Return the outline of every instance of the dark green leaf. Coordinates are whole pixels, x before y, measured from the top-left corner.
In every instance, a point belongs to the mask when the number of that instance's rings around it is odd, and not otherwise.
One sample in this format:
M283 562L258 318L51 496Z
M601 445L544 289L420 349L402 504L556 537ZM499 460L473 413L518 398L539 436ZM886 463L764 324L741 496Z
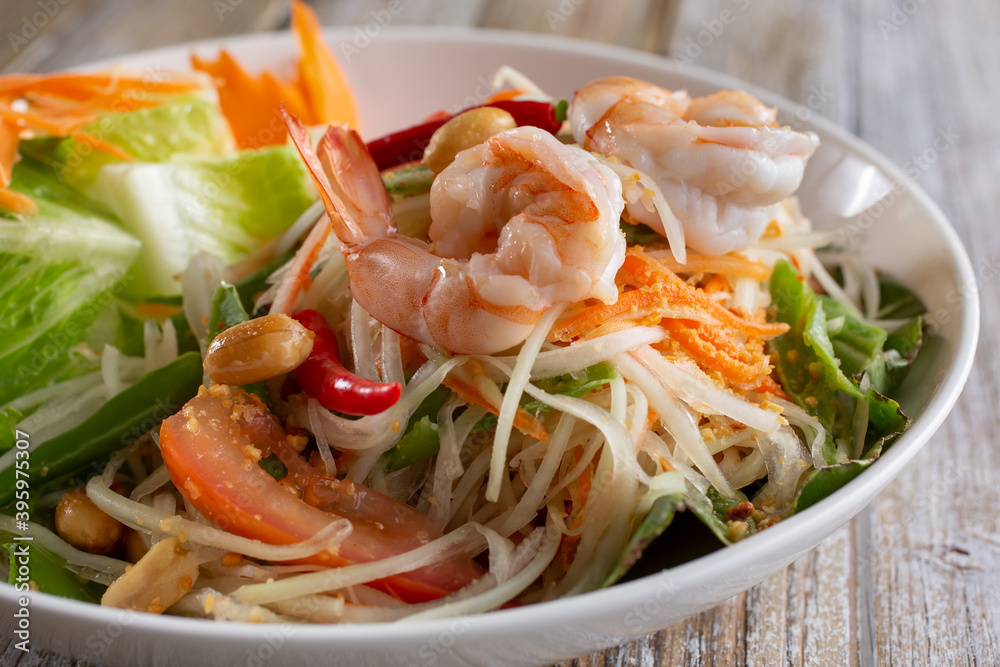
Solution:
M880 306L876 316L879 320L913 318L927 312L926 307L916 294L904 286L884 278L880 278Z
M865 439L865 444L863 458L868 459L873 459L878 457L887 443L893 438L906 430L909 426L910 420L901 410L897 402L872 389L869 392L869 423Z
M620 227L623 232L628 245L645 245L657 243L663 243L666 241L665 237L659 234L644 224L631 224L621 220Z
M815 471L810 474L797 499L793 504L792 513L801 511L817 503L842 487L855 478L869 466L874 459L867 459L832 466Z
M21 412L13 408L6 408L0 411L0 453L5 452L14 447L16 440L16 436L15 431L16 425L23 417Z
M226 329L249 320L250 318L242 303L241 297L235 286L224 281L216 291L213 300L208 323L206 346L222 331Z
M838 301L825 296L818 296L825 315L829 334L835 355L840 363L840 370L848 377L867 371L879 357L887 336L885 331L862 320L854 311ZM841 323L834 329L831 325L832 321Z
M7 582L13 585L18 584L18 572L21 562L27 562L29 569L29 579L43 592L67 598L94 603L99 603L103 590L102 586L82 580L73 572L67 569L65 560L34 542L16 542L10 541L3 544L11 564Z
M666 530L673 520L676 513L676 506L685 500L683 494L672 494L658 498L630 538L618 562L603 583L602 587L609 586L622 578L639 559L648 545Z
M440 446L440 440L437 425L426 415L415 423L392 449L385 455L385 467L387 472L394 472L407 467L419 461L433 457L438 453Z
M568 116L568 110L569 104L568 100L563 99L558 101L554 106L554 117L557 122L561 123L567 120Z
M787 260L777 263L771 278L770 290L778 321L790 325L790 331L770 341L770 349L782 386L798 405L819 420L829 435L823 451L829 463L835 460L833 437L834 425L839 405L838 393L843 392L856 398L862 398L861 392L841 371L828 335L825 313L816 296Z
M733 541L729 539L729 527L727 521L723 520L716 511L712 501L699 493L691 493L686 495L685 499L685 503L688 509L698 517L716 536L721 541L728 546Z
M280 481L286 477L288 473L287 467L279 460L276 454L272 453L258 461L258 465L266 472L273 477L276 481Z
M871 372L872 387L883 394L890 395L903 383L913 361L916 357L923 343L923 318L919 316L911 320L889 335L884 346L884 350L877 364L873 365Z

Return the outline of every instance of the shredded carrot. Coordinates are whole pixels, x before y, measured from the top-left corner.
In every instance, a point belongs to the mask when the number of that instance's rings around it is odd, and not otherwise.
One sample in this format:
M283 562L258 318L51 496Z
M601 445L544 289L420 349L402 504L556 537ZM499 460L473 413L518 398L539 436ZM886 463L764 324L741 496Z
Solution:
M733 329L746 335L770 338L781 334L788 330L788 325L781 323L767 324L740 317L713 301L708 295L683 281L675 274L650 257L639 246L633 246L627 253L621 271L625 273L625 280L632 280L634 284L651 287L664 294L666 298L681 301L702 311L702 317L690 318L719 324Z
M654 324L662 318L694 320L729 328L748 336L774 337L787 330L787 325L759 323L735 314L713 301L709 295L684 281L638 247L630 248L616 279L622 291L616 303L591 306L557 323L550 333L550 341L568 342L585 335L597 327L614 320L630 322L635 326Z
M700 322L664 319L661 324L668 332L673 340L680 344L703 368L721 373L725 378L740 387L751 387L758 384L771 374L770 357L763 351L763 341L759 338L741 342L728 335L718 327L708 326Z
M15 123L8 120L0 120L0 208L21 215L29 215L37 212L37 205L30 197L7 189L11 182L14 165L18 158L17 150L19 130Z
M123 149L100 138L86 132L78 131L72 134L72 136L76 142L88 146L124 161L134 161L133 156Z
M0 76L0 207L22 215L37 213L38 207L30 197L6 189L10 185L20 140L39 136L72 137L78 142L122 160L133 159L127 152L99 137L80 130L106 112L124 112L158 104L154 95L185 92L201 88L202 82L196 77L172 74L165 78L137 75L112 70L90 74L68 73L44 74L19 74Z
M23 130L33 128L55 136L67 136L95 119L94 115L47 114L36 110L22 111L16 111L5 105L0 107L0 117L6 122L13 122Z
M313 124L328 123L346 123L359 130L360 126L356 106L345 76L335 58L324 42L322 29L313 11L300 0L295 0L292 5L292 31L296 35L300 49L298 85L313 115L308 122Z
M702 289L705 293L710 294L720 292L728 292L730 288L729 282L725 275L719 274L714 274L702 287Z
M484 374L481 363L473 359L453 370L443 383L465 401L483 408L498 417L503 397L498 386ZM515 413L514 426L522 433L542 442L548 442L548 435L541 421L534 415L519 407Z
M9 186L11 182L13 167L18 158L17 150L19 133L16 124L8 120L4 120L0 122L0 188L5 188Z
M324 42L321 27L312 10L297 0L292 6L292 30L296 37L300 55L296 81L285 81L267 70L255 76L246 71L227 50L222 50L216 60L210 61L192 54L191 61L194 68L211 76L218 92L221 107L240 149L284 144L288 135L281 116L282 103L294 115L309 125L347 123L358 129L359 123L356 106L345 78L334 56Z
M254 77L247 72L228 51L223 50L214 62L201 59L192 53L191 60L193 68L211 74L217 90L221 109L229 124L237 144L241 148L254 148L266 145L284 143L287 135L284 125L280 120L281 91L272 76L268 80L275 82L269 85L264 78Z
M579 535L563 535L560 542L555 560L559 563L564 571L568 571L572 563L581 538Z
M27 196L5 188L0 188L0 208L7 210L20 215L31 215L38 212L38 208L34 200Z
M193 91L202 87L202 83L198 78L171 73L168 77L159 77L131 74L114 70L92 73L16 74L0 76L0 97L20 97L46 95L82 102L90 100L100 95L121 94L126 91L140 91L144 93L173 94Z
M771 373L770 359L764 349L764 340L783 333L789 328L784 324L769 324L762 321L762 313L755 319L743 317L723 307L710 296L710 291L729 288L725 276L715 274L703 290L689 284L639 246L630 247L616 278L620 291L617 303L588 306L557 323L550 333L550 340L561 342L586 339L632 326L661 324L670 336L654 347L666 354L688 354L705 370L717 373L738 388L749 389L759 386ZM709 258L701 265L718 267L727 262L739 267L754 263L736 258Z
M136 305L135 310L137 314L143 317L149 317L163 319L171 317L179 312L181 308L175 305L154 303L142 303Z
M559 321L550 332L549 339L555 342L569 342L604 324L619 318L633 326L656 324L663 317L657 308L661 303L662 297L652 290L642 289L634 289L620 293L618 300L613 304L601 304L588 308L577 314Z
M521 95L525 94L526 90L516 89L508 89L493 93L486 99L485 104L496 102L511 100Z
M759 393L768 393L785 400L790 400L790 398L781 386L769 375L763 379L760 383L754 390Z
M769 279L772 270L763 263L733 255L710 256L695 254L688 254L684 265L675 260L669 250L652 250L647 253L668 270L678 274L694 274L709 273L740 276L752 278L759 282Z

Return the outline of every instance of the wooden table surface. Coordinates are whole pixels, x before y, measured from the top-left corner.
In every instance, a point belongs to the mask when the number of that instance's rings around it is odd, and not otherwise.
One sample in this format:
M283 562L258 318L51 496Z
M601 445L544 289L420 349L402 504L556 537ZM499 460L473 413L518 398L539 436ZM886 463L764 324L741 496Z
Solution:
M786 570L709 611L630 643L566 663L576 665L679 665L1000 664L1000 486L998 482L1000 374L997 352L1000 335L1000 244L995 213L1000 209L1000 123L995 121L1000 107L1000 4L993 0L892 0L888 2L795 0L404 0L392 23L465 25L559 34L618 44L672 56L736 76L806 105L867 141L898 164L917 165L917 180L947 213L969 251L979 283L983 313L979 356L963 395L940 431L901 475L860 516ZM288 0L179 0L151 3L122 0L4 0L0 21L0 71L51 71L133 51L197 39L284 28L289 24ZM321 21L328 26L365 26L387 0L325 0L314 3ZM0 661L4 665L91 665L68 656L20 654L3 638ZM931 160L920 161L939 131L957 132L958 140Z

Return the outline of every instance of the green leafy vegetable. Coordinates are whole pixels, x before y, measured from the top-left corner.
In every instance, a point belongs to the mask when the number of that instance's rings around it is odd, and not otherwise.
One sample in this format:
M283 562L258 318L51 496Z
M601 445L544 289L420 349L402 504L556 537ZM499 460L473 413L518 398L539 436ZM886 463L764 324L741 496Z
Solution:
M113 300L113 295L128 283L126 273L139 251L138 241L114 225L113 219L102 215L81 197L57 181L51 171L35 161L23 159L14 168L12 188L35 198L39 208L38 214L24 219L0 219L0 390L0 405L52 381L69 362L68 351L83 339L94 320Z
M436 455L440 446L440 442L435 421L440 410L452 392L445 387L439 386L425 398L410 417L403 437L383 457L386 472L393 472L404 468L414 463Z
M136 265L135 280L129 291L132 296L177 294L180 290L176 277L198 251L207 251L229 264L240 260L249 252L286 229L312 202L311 185L299 158L293 150L282 146L218 157L188 158L159 163L117 163L104 166L85 192L117 215L123 225L143 242L143 248Z
M685 499L683 494L668 494L657 499L630 538L617 564L604 581L602 587L610 586L624 576L641 557L645 549L670 526L675 516L677 505L683 503Z
M16 435L15 431L17 423L25 416L19 411L13 408L0 409L0 454L5 452L14 447L16 440Z
M869 422L866 434L862 457L866 459L874 459L880 455L884 447L891 439L905 431L909 426L910 420L902 411L898 403L871 388L869 392L868 405L868 416Z
M34 484L47 477L51 478L77 471L123 447L157 426L160 421L173 414L188 400L195 395L202 380L202 363L199 353L192 352L182 355L168 365L148 373L133 385L116 395L80 425L35 447L31 457L30 481ZM0 507L9 502L14 496L15 469L11 466L0 471Z
M798 404L820 420L829 435L823 453L829 466L810 473L792 508L799 511L821 500L851 480L879 456L885 445L907 428L909 422L897 403L881 392L896 387L921 346L922 326L919 316L892 334L865 322L852 310L829 298L815 296L787 261L776 267L770 282L778 320L790 324L790 331L772 341L773 358L784 387ZM922 309L922 305L910 291L883 280L883 294L890 315ZM866 392L859 390L859 384L867 373L872 387ZM864 430L864 443L852 442ZM840 399L840 393L849 395L845 401ZM850 461L849 451L858 457ZM859 417L868 422L855 423Z
M207 334L205 343L206 347L223 330L250 320L249 316L243 305L241 296L235 286L223 281L214 295L209 318Z
M874 459L866 459L831 466L812 472L807 479L792 507L793 514L817 503L842 487L855 478L871 464Z
M440 440L437 425L431 421L430 417L425 415L410 428L387 455L385 461L386 472L393 472L407 467L419 461L433 457L438 453L440 446Z
M924 304L913 292L906 287L880 276L879 282L880 292L879 308L875 317L880 320L913 318L927 312Z
M217 104L211 100L186 95L174 97L157 106L126 112L108 114L83 127L83 131L122 149L138 162L161 162L182 154L191 155L221 155L235 150L235 143ZM19 148L24 153L49 164L56 170L60 180L79 188L85 188L91 184L104 165L122 162L119 158L79 143L73 138L44 139L22 142Z
M868 370L880 355L887 336L883 329L869 324L862 319L851 309L834 299L819 295L818 299L826 318L827 330L836 358L844 375L850 377Z
M34 542L21 542L5 541L3 546L7 552L10 564L8 583L15 585L18 581L19 560L24 559L29 565L29 579L43 592L62 597L94 603L99 603L104 588L96 584L82 580L73 572L66 568L66 561L47 549Z
M863 397L861 392L841 371L828 335L826 315L816 296L787 260L777 263L771 278L770 290L778 321L789 324L790 330L770 342L772 357L783 387L798 405L819 420L829 435L824 451L828 462L833 463L836 459L832 433L839 403L838 392L843 392L859 400Z
M917 316L892 333L888 335L882 354L870 370L872 387L884 394L891 394L902 384L923 343L923 317Z
M258 461L258 465L273 478L277 481L280 481L286 477L288 473L287 467L279 460L276 454L272 453Z

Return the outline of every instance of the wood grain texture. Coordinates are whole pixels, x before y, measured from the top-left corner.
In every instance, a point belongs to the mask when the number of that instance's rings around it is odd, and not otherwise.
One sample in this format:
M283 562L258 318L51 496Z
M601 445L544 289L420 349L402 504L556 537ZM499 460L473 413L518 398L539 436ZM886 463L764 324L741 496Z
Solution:
M938 434L866 512L784 571L707 612L639 640L568 662L563 665L879 665L1000 664L1000 492L998 488L1000 413L1000 235L996 234L1000 195L1000 125L994 121L1000 98L995 82L1000 70L1000 5L992 0L967 0L959 7L944 0L894 0L886 3L771 0L502 0L407 0L393 23L466 25L550 33L614 43L674 56L683 63L719 70L779 93L857 134L898 164L908 167L954 223L972 258L983 308L981 348L964 395ZM189 40L288 26L288 7L280 0L241 0L225 12L206 0L181 0L171 3L135 3L124 0L69 0L52 16L37 17L38 0L5 0L0 20L0 71L48 71L130 51ZM386 3L375 0L324 0L314 3L325 25L359 26L373 20ZM68 656L19 654L3 637L0 664L85 667ZM944 150L934 149L934 140L943 133L954 137Z

